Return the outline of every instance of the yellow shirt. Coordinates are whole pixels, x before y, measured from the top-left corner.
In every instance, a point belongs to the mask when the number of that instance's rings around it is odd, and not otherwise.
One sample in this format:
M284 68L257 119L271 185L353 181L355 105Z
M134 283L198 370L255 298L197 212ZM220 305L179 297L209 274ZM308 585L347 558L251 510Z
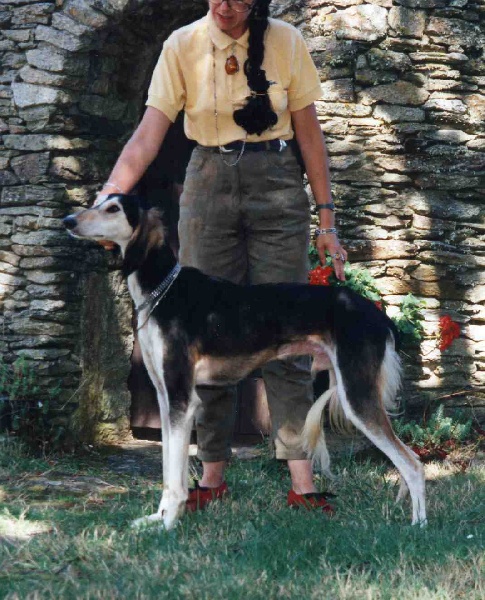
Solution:
M243 107L250 92L243 68L247 55L249 31L245 32L241 38L234 40L219 29L209 13L205 17L187 26L177 30L165 41L162 52L153 74L146 104L160 110L173 122L180 110L185 109L184 129L188 138L206 146L215 146L246 138L246 132L233 121L233 110ZM265 40L265 55L262 67L270 84L269 94L273 110L277 113L278 121L274 127L258 135L247 136L247 141L251 142L278 138L287 140L293 138L291 112L301 110L321 97L320 79L301 34L292 26L282 21L270 18ZM225 67L226 59L233 54L237 57L240 67L239 73L231 75L226 74ZM215 114L215 95L217 100L217 126Z

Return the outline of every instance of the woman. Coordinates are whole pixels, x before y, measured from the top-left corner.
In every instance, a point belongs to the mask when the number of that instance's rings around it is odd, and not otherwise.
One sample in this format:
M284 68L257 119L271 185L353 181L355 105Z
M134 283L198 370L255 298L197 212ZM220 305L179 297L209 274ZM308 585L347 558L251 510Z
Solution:
M303 282L307 281L307 256L310 216L308 199L303 188L300 167L291 142L295 135L319 212L320 226L316 245L323 262L327 251L332 257L336 275L342 281L346 252L340 245L334 225L326 150L313 102L320 97L320 80L300 33L287 23L269 18L269 0L209 0L209 13L202 19L173 33L165 43L150 86L146 112L138 128L123 150L101 195L117 191L127 193L133 188L157 154L168 129L181 109L185 109L185 130L187 137L198 142L190 161L181 199L179 229L181 263L238 283ZM272 422L277 458L287 460L292 481L287 504L319 507L331 511L322 494L316 493L310 464L301 448L299 433L313 399L308 357L270 363L263 371ZM203 475L199 486L191 491L187 505L189 509L203 508L207 503L227 493L224 477L234 419L234 389L198 388L203 404L197 419L198 455L203 465Z

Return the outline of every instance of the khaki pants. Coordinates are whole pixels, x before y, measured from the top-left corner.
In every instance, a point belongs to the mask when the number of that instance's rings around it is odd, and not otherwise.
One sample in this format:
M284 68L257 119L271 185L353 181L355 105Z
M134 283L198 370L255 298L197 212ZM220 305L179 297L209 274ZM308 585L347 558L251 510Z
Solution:
M245 152L237 167L228 167L215 149L198 146L194 151L189 164L180 203L179 239L181 265L197 267L206 274L223 278L239 284L251 284L307 281L310 214L309 201L303 187L300 168L290 147L280 151ZM300 432L313 399L309 357L270 362L262 371L266 388L277 459L302 459L307 457L301 447ZM202 400L202 405L196 417L198 456L201 460L209 462L225 460L231 456L231 439L235 417L235 388L198 387L198 392ZM234 162L238 153L233 152L224 156L228 163ZM275 296L275 311L279 301Z

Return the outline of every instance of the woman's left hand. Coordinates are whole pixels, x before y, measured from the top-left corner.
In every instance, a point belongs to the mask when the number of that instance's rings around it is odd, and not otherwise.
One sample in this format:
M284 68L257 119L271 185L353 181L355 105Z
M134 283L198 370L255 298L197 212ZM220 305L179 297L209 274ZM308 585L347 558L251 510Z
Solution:
M341 245L336 234L332 233L324 234L318 236L316 240L316 246L321 263L325 266L326 258L326 252L331 256L336 277L341 281L345 281L344 264L347 259L347 252Z

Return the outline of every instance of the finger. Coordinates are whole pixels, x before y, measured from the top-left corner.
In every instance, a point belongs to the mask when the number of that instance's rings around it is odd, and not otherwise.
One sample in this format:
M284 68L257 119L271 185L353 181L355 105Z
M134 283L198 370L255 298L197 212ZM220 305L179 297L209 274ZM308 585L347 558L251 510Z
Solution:
M342 261L345 262L347 259L348 253L341 245L334 250L334 253L338 253L339 254Z
M341 250L337 249L332 252L329 253L332 260L333 261L345 262L345 258L344 254Z
M337 279L341 280L341 281L345 280L344 270L342 261L337 260L335 261L334 262L334 269Z
M342 263L343 265L347 260L348 253L342 248L339 248L336 252L339 256Z
M337 251L331 254L332 261L336 277L343 282L345 279L344 270L344 266L345 258L343 252Z

